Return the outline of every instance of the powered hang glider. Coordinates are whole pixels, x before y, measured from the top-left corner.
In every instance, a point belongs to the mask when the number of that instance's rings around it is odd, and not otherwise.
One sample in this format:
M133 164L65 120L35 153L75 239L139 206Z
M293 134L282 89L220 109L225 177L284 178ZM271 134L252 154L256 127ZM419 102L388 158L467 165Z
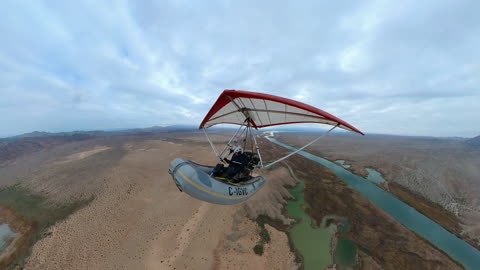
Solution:
M252 171L256 168L267 168L297 153L317 141L326 134L337 127L364 135L361 131L344 121L326 112L314 107L294 100L267 94L253 92L233 90L224 90L200 124L199 129L203 130L215 154L221 162L232 152L232 147L243 146L243 154L248 162L243 170L233 178L227 178L221 173L223 164L219 164L215 167L201 165L185 159L177 158L171 162L169 171L178 188L191 196L200 200L218 204L233 204L243 202L255 194L265 183L265 178L261 176L252 176ZM262 159L255 132L259 128L297 123L314 123L332 125L330 129L319 137L295 151L268 164ZM240 125L234 135L219 153L207 134L206 129L218 124L229 124ZM244 151L249 147L251 151Z

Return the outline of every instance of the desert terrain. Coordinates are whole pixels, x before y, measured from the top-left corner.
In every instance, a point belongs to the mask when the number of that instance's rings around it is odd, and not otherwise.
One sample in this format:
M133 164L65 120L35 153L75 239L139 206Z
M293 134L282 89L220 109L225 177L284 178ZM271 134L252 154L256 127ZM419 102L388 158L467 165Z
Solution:
M198 201L179 191L168 173L169 162L177 157L184 157L206 164L215 163L215 158L208 145L198 134L168 135L155 136L127 136L86 140L59 145L22 156L2 167L0 182L4 192L14 184L29 192L25 196L44 196L44 206L56 212L58 205L67 205L77 201L86 201L82 207L61 218L41 232L35 231L35 221L26 222L21 208L9 207L1 208L0 223L7 223L19 234L41 234L23 261L4 258L3 265L11 269L21 265L26 269L297 269L298 265L289 244L287 234L267 224L263 225L268 231L271 240L265 244L263 256L256 255L252 250L259 240L260 225L254 220L261 214L288 224L293 221L282 215L282 208L289 194L283 185L294 185L286 170L281 168L264 172L268 176L279 180L270 182L253 200L237 206L220 206ZM16 246L24 253L28 244ZM22 224L26 229L20 230Z
M267 185L247 202L232 206L215 205L196 200L179 191L167 171L170 161L177 157L187 158L203 164L215 164L216 160L202 133L189 131L161 131L138 133L130 132L116 135L92 134L79 140L68 139L70 135L62 136L61 144L52 139L31 151L24 146L18 152L14 146L7 147L9 158L4 159L0 169L0 195L4 195L0 201L0 224L7 222L18 235L15 243L10 246L9 256L1 257L1 266L10 269L21 268L30 269L302 269L302 257L291 242L289 231L296 221L287 216L285 206L291 196L287 188L297 184L283 165L257 172L267 177ZM337 215L348 219L353 226L347 236L359 246L353 269L459 269L463 268L423 239L394 220L345 184L328 169L296 155L287 161L306 185L304 196L310 206L306 210L318 226L325 215ZM265 160L271 160L288 152L260 138ZM218 148L227 140L228 132L218 132L211 137ZM389 180L389 175L379 166L367 164L371 168L377 168ZM264 252L260 255L253 251L260 243ZM333 158L354 159L339 155ZM352 170L359 170L352 162Z

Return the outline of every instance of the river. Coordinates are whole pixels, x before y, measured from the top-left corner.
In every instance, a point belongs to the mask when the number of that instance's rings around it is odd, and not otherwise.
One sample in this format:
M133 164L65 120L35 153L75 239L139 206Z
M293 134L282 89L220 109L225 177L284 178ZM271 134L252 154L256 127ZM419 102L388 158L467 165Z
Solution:
M446 230L437 223L431 220L410 206L366 179L352 173L338 164L311 154L300 150L299 154L330 169L349 186L353 189L359 192L377 206L406 227L424 238L441 250L470 270L478 269L480 265L480 251L470 245ZM268 140L292 151L296 151L297 149L283 143L279 142L275 139L267 137Z

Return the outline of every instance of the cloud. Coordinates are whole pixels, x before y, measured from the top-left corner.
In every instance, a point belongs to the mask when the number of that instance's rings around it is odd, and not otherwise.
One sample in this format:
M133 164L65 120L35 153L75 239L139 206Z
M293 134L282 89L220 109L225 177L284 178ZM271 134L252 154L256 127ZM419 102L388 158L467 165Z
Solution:
M318 107L336 115L366 132L398 134L448 136L473 136L479 134L480 74L480 20L476 14L480 4L475 1L406 1L399 3L387 1L302 1L283 3L276 1L212 1L207 4L193 1L115 1L111 4L92 1L63 2L57 1L27 3L5 1L0 10L0 98L0 137L35 130L57 131L83 129L103 129L174 124L198 124L223 89L242 89L269 93L296 99Z

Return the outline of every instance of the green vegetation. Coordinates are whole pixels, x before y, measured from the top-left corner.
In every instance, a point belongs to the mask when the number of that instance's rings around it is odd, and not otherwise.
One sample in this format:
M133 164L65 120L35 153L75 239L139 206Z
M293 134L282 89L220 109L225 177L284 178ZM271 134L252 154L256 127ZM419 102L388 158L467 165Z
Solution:
M260 256L263 255L264 250L264 246L262 244L259 244L255 245L253 249L255 253L256 254Z
M264 244L270 242L271 238L269 233L267 229L265 228L265 224L267 220L265 216L258 216L256 220L257 224L260 226L260 230L259 234L260 238L259 242L253 249L256 255L263 255L264 249Z
M266 223L267 224L271 226L280 231L287 233L288 238L288 242L291 252L293 252L295 256L295 261L298 265L303 263L303 257L295 247L292 239L290 233L289 233L291 229L290 225L286 225L281 221L277 219L272 219L269 217L265 215L259 215L254 221L261 227L259 228L264 228ZM270 235L268 233L268 239L270 239ZM262 236L260 235L260 236L262 240ZM265 240L267 236L265 235ZM260 230L261 234L262 230Z
M31 232L22 247L18 247L17 256L7 265L7 269L11 269L23 266L25 260L31 252L31 248L35 242L48 235L47 228L57 222L62 220L72 213L86 205L94 199L92 197L86 200L79 200L67 203L56 203L49 201L45 195L37 194L18 184L0 189L0 206L6 207L12 209L22 219L31 224Z
M259 234L261 238L261 243L267 243L271 241L270 236L268 230L264 227L262 227Z

